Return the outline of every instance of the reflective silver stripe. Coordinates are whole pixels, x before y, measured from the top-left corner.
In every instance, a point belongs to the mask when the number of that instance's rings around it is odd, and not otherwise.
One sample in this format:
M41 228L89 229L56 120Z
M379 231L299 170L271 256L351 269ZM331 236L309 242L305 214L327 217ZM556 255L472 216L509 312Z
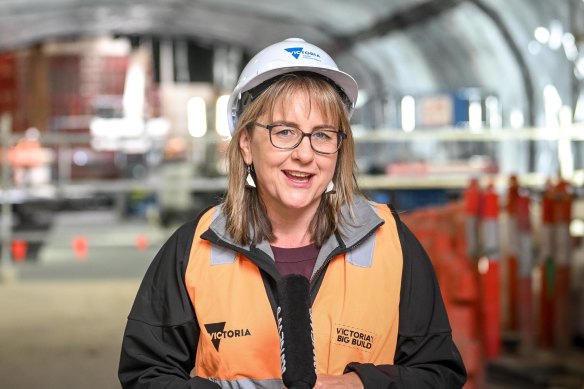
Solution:
M376 235L375 231L374 233L362 242L355 248L350 251L346 254L346 262L356 266L367 268L371 267L372 263L376 239ZM371 204L367 202L366 205L370 207L377 215L378 213L378 209Z
M354 249L350 251L346 254L346 262L356 266L367 268L371 267L372 263L376 239L376 233L371 234L367 239Z
M211 265L216 265L231 264L235 262L237 255L235 251L219 246L215 245L211 245ZM216 207L213 212L212 219L213 222L220 222L216 219L221 215L221 207Z
M208 379L218 384L221 388L230 389L282 389L284 386L282 379L256 380L249 379L233 380L220 380L212 378Z
M354 201L353 208L353 212L352 216L347 208L343 208L342 212L343 214L342 218L348 222L344 223L339 224L339 231L346 247L351 247L363 238L364 235L377 228L384 221L379 217L377 207L370 202L357 196Z
M233 264L235 261L237 256L236 252L230 249L215 245L211 245L211 265L216 265Z

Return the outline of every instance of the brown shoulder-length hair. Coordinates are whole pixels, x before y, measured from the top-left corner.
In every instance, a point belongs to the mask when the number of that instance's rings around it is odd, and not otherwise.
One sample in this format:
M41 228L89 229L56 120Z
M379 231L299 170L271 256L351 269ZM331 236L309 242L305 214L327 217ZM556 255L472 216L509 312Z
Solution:
M276 108L293 104L297 92L305 92L310 97L309 106L318 108L326 119L336 126L339 131L347 134L338 153L333 181L336 192L323 195L315 215L311 222L309 229L313 243L319 246L337 230L342 206L346 204L351 208L353 197L358 191L354 150L354 141L344 101L334 85L322 77L317 75L290 73L283 76L269 86L254 100L247 105L236 123L236 131L230 142L227 152L228 172L229 170L228 187L223 207L226 218L226 227L234 242L242 245L256 244L264 240L271 242L275 239L265 206L256 189L244 187L247 170L239 145L242 132L247 130L251 138L255 128L253 124L259 116L267 113L271 119Z

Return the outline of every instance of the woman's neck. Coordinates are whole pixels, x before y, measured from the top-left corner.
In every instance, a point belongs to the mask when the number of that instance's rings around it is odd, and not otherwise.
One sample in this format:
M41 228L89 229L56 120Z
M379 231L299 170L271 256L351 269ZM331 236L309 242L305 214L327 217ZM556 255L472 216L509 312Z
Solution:
M310 224L314 216L315 212L304 212L296 210L289 210L289 212L271 212L268 209L268 216L272 226L272 230L276 238L271 244L275 246L284 248L301 247L308 245L312 242L311 235L309 229Z

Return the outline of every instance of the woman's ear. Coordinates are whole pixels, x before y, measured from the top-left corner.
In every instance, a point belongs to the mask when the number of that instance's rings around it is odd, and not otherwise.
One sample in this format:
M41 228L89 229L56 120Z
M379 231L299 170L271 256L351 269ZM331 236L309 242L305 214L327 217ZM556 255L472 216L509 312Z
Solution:
M251 136L246 128L241 133L239 140L239 144L240 148L244 161L247 165L251 165L253 162L251 150Z

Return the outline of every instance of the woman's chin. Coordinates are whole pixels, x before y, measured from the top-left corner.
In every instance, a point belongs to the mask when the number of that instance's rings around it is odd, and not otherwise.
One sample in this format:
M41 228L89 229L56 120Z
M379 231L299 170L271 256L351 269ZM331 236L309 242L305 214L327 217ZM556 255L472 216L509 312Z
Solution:
M311 210L311 209L315 211L318 205L318 201L308 201L305 199L291 199L287 201L282 202L286 209L293 210L302 211L307 210Z

